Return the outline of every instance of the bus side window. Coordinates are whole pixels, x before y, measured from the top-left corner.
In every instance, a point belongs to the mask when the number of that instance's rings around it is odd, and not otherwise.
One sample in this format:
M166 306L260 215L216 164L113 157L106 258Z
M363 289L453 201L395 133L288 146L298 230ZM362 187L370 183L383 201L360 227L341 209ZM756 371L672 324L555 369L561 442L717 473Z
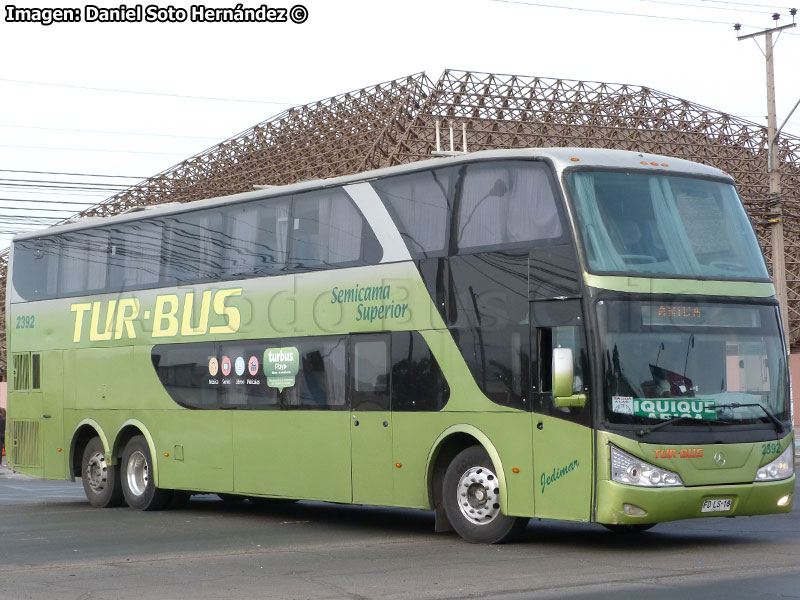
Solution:
M283 346L296 347L299 353L299 363L294 386L284 388L281 394L281 405L282 409L341 410L347 408L345 391L346 377L346 338L342 336L317 337L286 339L282 340Z
M531 304L531 319L535 330L534 339L536 364L533 371L537 374L533 377L532 411L587 424L590 418L589 402L583 408L560 408L555 406L552 394L552 361L554 348L571 348L573 356L573 394L589 394L588 358L583 333L580 300L575 300L536 302Z
M388 411L390 403L389 339L388 334L374 334L376 335L352 336L351 341L350 380L349 389L352 409L364 411L371 410L379 410Z
M391 401L391 411L421 412L426 411L439 411L448 403L450 391L443 374L436 360L422 335L418 332L393 332L391 347L392 354Z
M552 413L577 411L573 408L555 408L552 396L552 364L553 348L568 348L572 350L573 358L573 394L588 393L585 376L585 367L587 363L587 359L580 328L576 326L559 326L550 328L542 328L538 329L537 343L539 351L538 356L538 365L540 394L533 394L539 398L534 403L534 412Z

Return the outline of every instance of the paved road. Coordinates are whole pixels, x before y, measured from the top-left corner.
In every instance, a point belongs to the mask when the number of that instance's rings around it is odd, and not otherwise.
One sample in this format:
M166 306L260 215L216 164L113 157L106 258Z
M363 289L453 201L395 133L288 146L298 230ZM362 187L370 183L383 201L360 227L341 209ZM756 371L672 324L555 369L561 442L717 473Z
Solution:
M308 502L279 506L225 505L214 496L196 496L185 509L143 514L126 508L97 510L86 504L80 484L34 480L0 469L0 600L9 599L242 599L422 599L479 598L490 600L518 600L530 598L584 598L713 599L800 598L800 507L788 515L730 519L707 519L665 524L635 538L613 535L599 526L539 521L532 522L520 543L501 546L470 545L450 534L433 534L433 516L420 511L344 506Z

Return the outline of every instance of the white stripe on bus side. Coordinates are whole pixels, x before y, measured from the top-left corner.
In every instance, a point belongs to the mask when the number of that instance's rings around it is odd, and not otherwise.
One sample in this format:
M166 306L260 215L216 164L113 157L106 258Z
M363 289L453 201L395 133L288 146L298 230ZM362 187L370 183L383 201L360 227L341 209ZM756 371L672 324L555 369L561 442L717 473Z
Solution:
M377 238L383 249L383 256L380 262L385 263L411 260L410 254L397 228L382 201L369 183L362 182L343 187L355 203L375 233Z

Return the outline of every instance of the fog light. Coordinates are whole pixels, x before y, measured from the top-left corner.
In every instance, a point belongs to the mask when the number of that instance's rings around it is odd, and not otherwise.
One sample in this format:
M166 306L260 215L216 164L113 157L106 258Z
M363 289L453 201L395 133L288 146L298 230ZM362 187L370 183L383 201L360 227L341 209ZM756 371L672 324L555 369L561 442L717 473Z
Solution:
M787 494L779 499L777 502L777 506L782 507L788 506L791 503L793 494Z
M645 510L635 505L624 503L623 505L623 509L626 514L632 516L643 516L647 514Z

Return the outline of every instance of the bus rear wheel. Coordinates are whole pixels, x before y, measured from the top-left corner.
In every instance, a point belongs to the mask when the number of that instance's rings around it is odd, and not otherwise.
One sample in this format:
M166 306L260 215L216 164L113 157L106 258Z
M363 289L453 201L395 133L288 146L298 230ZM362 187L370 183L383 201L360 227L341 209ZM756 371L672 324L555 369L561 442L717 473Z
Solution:
M99 437L93 437L83 451L81 466L81 477L85 493L90 504L95 507L102 508L118 506L123 503L123 495L120 480L118 467L107 464L104 446Z
M126 501L130 507L139 510L160 510L167 506L171 498L171 491L157 488L153 478L153 463L148 444L143 436L134 436L127 444L123 452L121 469L122 489Z
M484 448L480 446L472 446L462 451L455 457L447 468L443 482L443 503L448 518L455 531L468 542L477 543L503 543L511 540L522 531L528 522L527 518L514 517L502 514L500 507L499 484L492 461Z

